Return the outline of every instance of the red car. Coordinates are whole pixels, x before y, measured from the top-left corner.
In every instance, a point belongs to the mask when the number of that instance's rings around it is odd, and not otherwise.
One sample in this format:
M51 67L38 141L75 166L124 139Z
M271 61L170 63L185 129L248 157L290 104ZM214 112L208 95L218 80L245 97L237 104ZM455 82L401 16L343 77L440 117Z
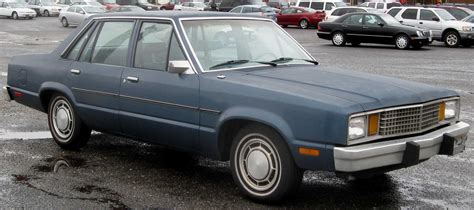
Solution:
M277 23L283 27L285 27L289 25L296 25L304 29L308 28L311 26L317 26L319 22L320 22L324 19L326 15L324 11L317 11L313 9L309 8L297 7L291 7L281 10L281 11L277 16Z

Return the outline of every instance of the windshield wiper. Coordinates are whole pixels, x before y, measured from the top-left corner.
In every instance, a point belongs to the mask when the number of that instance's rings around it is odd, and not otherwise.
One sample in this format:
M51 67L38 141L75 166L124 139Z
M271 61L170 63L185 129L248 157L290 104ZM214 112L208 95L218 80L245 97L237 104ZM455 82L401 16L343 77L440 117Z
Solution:
M315 65L319 65L320 64L316 61L307 59L302 59L287 57L282 57L274 60L272 60L269 62L276 63L285 63L290 62L294 60L299 60L304 61L315 64Z
M225 66L237 65L249 63L257 63L261 64L270 65L274 67L278 65L277 64L273 62L256 61L248 60L231 60L224 62L213 66L208 69L214 69Z

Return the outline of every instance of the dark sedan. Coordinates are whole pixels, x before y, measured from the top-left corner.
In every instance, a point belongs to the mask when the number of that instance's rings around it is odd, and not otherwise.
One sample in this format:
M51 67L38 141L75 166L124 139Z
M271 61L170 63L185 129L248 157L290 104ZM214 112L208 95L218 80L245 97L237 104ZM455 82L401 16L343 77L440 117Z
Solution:
M343 46L348 42L357 47L361 43L363 43L395 44L398 49L407 49L411 46L416 49L428 44L431 40L430 32L423 29L417 28L410 26L403 25L391 16L386 14L364 13L352 13L343 16L337 19L333 22L324 22L319 24L317 33L318 37L323 39L332 40L332 43L337 46Z

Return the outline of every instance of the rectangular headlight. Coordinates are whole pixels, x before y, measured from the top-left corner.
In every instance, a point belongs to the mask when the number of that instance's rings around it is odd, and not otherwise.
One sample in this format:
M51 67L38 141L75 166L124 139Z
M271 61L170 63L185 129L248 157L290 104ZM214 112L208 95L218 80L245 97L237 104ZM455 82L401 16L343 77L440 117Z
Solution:
M352 140L364 137L366 136L367 124L367 117L365 116L361 116L359 117L354 117L349 120L348 132L349 140Z
M458 106L459 101L457 100L454 100L450 101L446 101L445 104L445 108L444 113L445 117L444 118L448 120L451 119L455 118L458 114L459 110L459 104Z

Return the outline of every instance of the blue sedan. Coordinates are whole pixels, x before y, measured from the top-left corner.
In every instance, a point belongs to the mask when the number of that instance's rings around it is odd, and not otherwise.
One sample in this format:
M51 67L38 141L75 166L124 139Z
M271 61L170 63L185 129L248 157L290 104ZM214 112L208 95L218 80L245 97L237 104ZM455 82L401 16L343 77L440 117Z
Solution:
M352 71L335 71L326 65L322 66L299 44L273 21L267 18L231 14L202 12L150 12L131 14L120 13L92 16L73 32L56 50L49 54L15 56L8 65L8 85L3 88L5 98L47 113L49 126L55 142L64 149L75 150L85 147L92 130L119 135L170 147L224 161L230 161L230 168L235 182L246 196L259 201L276 201L296 191L301 182L304 170L317 170L330 171L346 177L370 176L403 167L413 166L438 154L454 155L464 150L470 125L460 121L460 95L453 91L418 83Z

